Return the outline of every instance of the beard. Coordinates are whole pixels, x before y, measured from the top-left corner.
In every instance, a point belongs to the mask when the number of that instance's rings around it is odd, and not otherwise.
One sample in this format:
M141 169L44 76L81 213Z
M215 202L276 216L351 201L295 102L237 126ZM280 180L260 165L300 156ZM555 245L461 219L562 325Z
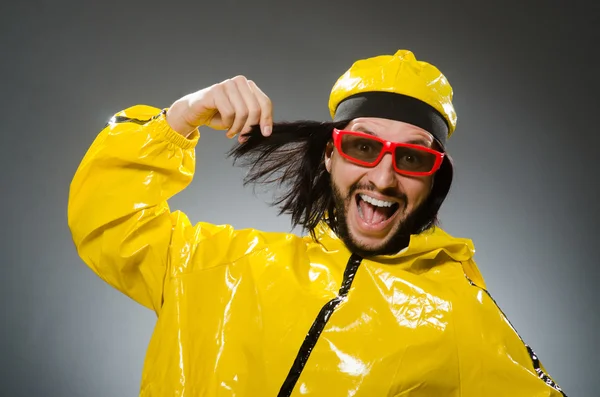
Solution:
M403 215L399 222L400 222L391 233L391 235L382 240L380 245L376 247L368 247L355 240L350 233L347 218L347 213L353 203L354 194L358 189L376 191L373 187L356 183L351 186L348 193L345 197L331 179L331 186L334 205L334 220L336 232L338 236L350 251L363 257L382 255L388 255L397 253L409 245L411 235L415 230L416 219L425 202L410 212L398 215ZM389 197L394 197L400 200L401 204L397 211L405 212L408 205L408 197L399 191L383 191L382 193Z

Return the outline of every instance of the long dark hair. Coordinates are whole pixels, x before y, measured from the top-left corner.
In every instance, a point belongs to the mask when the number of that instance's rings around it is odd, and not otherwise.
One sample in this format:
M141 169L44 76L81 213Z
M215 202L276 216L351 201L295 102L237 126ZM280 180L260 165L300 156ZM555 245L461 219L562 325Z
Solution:
M244 185L252 184L274 186L275 193L272 205L279 208L279 215L286 214L291 215L292 227L301 226L315 237L314 231L320 221L325 221L333 231L338 232L335 222L334 203L330 174L325 167L325 153L327 145L332 139L333 128L343 129L350 121L346 121L332 122L303 121L274 123L271 136L265 138L257 125L250 131L246 142L235 146L229 151L228 156L234 158L234 164L248 168L248 172L244 180ZM417 234L438 224L438 212L449 191L453 176L452 160L447 154L441 167L434 177L434 183L430 195L411 217L410 234Z

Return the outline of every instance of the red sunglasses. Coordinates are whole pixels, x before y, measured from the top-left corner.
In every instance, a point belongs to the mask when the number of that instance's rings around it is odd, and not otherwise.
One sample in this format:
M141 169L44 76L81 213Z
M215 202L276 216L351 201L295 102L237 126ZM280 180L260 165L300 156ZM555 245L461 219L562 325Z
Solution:
M431 175L437 171L440 167L444 158L445 154L419 145L386 141L378 137L362 132L349 131L334 129L333 134L334 145L342 156L350 161L363 166L370 167L376 166L387 152L391 154L395 171L403 175L418 176L426 176Z

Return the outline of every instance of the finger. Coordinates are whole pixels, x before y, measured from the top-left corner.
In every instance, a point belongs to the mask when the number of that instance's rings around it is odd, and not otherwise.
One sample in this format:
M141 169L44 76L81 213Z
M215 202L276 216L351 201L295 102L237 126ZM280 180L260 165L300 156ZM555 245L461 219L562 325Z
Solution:
M249 132L254 125L258 125L260 121L261 107L254 93L250 87L247 79L241 75L233 79L234 83L235 82L248 110L248 117L244 126L240 133Z
M212 127L218 129L228 129L234 122L235 111L224 89L224 86L215 87L215 88L212 92L216 113L209 122Z
M240 134L238 137L238 142L241 144L245 143L249 138L249 136L244 134Z
M239 133L244 126L246 122L248 115L248 109L236 84L233 80L229 80L224 84L226 93L230 102L234 109L235 113L234 119L226 135L230 138L234 136Z
M254 93L257 100L261 108L260 119L261 130L264 136L268 136L271 134L273 125L273 107L272 102L268 96L252 81L250 79L249 85Z

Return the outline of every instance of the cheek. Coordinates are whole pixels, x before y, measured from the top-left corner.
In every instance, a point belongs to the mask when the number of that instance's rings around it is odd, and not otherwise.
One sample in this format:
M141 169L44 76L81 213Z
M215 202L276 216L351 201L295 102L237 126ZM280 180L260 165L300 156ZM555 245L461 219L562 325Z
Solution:
M401 183L404 187L404 191L408 198L409 202L409 207L413 208L416 207L426 200L431 190L432 178L408 178Z
M363 177L365 172L362 167L349 163L339 156L334 155L331 164L331 177L333 182L342 193L347 194L349 188Z

